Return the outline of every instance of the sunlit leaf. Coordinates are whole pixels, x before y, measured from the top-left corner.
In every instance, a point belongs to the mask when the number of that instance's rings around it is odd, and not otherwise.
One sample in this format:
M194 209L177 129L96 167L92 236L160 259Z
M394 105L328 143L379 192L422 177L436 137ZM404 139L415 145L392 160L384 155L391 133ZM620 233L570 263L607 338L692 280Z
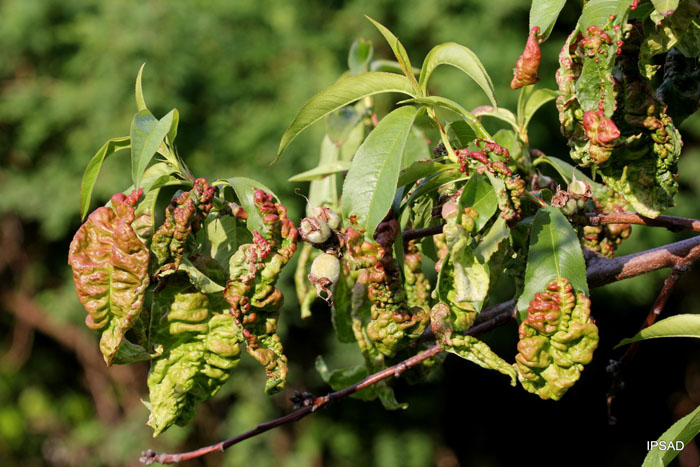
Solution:
M633 337L623 339L615 348L643 340L666 337L689 337L700 338L700 315L692 314L680 314L659 321L641 330Z
M88 164L82 177L80 195L80 207L81 219L84 219L90 208L91 199L94 187L102 166L106 158L119 151L130 147L130 137L126 136L111 139L104 144L91 159Z
M459 69L469 76L485 92L493 107L498 106L495 96L493 84L482 63L473 51L459 44L452 42L448 42L436 46L429 52L424 61L419 80L420 89L423 95L427 95L427 87L430 77L435 69L440 65L449 65Z
M377 127L372 131L358 150L354 158L343 187L342 208L344 216L357 215L358 227L366 229L366 234L371 236L379 222L385 217L393 201L401 165L401 161L410 130L418 112L417 107L405 106L395 110L382 119Z
M348 77L339 81L317 94L306 102L299 111L292 122L283 135L278 149L276 159L278 159L286 148L300 133L311 125L330 113L340 108L364 97L387 92L396 92L405 94L413 97L415 92L408 78L397 74L381 72L370 72Z
M539 209L531 225L530 242L528 253L524 289L517 302L517 307L522 317L526 312L529 304L537 292L544 290L550 281L557 279L567 278L576 291L589 296L586 275L586 267L581 247L577 235L566 218L558 209L549 206Z

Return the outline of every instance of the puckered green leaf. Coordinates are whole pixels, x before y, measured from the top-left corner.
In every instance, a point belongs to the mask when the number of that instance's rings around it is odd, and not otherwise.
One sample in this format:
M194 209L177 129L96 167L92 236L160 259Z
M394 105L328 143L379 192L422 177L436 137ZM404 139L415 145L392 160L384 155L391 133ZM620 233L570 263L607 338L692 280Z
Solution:
M584 6L579 22L579 30L584 31L592 26L603 27L608 22L611 14L618 18L627 13L631 4L631 0L589 0Z
M345 217L356 214L359 227L366 229L367 235L371 235L379 223L386 215L392 205L397 184L403 154L410 130L418 111L415 107L405 106L395 110L382 119L358 150L345 180L342 198L342 210Z
M196 404L213 397L227 379L240 358L240 345L243 340L241 333L232 316L228 312L226 304L220 294L207 295L196 290L184 275L178 274L168 278L166 287L155 296L152 312L151 345L161 350L163 354L153 359L148 378L151 413L147 424L154 429L155 437L174 424L185 425L194 417Z
M675 443L679 441L686 445L700 433L700 405L689 414L679 420L674 424L658 438L657 442L665 442L665 446L669 446L669 443L673 443L674 448L679 445ZM662 450L659 444L650 450L644 460L642 467L661 467L669 465L674 458L678 455L680 451L676 449L670 449Z
M147 248L132 229L131 224L134 220L134 212L133 208L141 194L141 189L127 197L120 193L112 196L112 207L102 207L93 212L79 229L71 242L68 261L72 268L75 285L79 300L87 310L86 325L92 329L101 332L100 349L108 365L111 363L124 338L125 333L134 325L142 309L145 291L149 283L148 269L149 253Z
M685 1L679 4L677 9L671 15L664 18L661 21L652 32L644 37L640 50L638 63L639 69L643 76L650 79L654 76L661 65L654 63L653 57L660 54L666 53L681 42L689 28L693 31L692 25L694 25L697 16L700 11L700 6L697 2Z
M130 137L125 137L113 138L106 142L90 160L85 170L81 183L81 200L80 207L81 219L84 219L88 212L90 207L90 203L94 187L102 166L106 158L119 151L130 147Z
M202 250L222 265L227 265L231 256L233 255L240 245L252 242L252 237L250 233L247 229L244 221L233 216L209 216L205 221L201 232L201 240Z
M539 32L538 36L544 41L548 38L560 13L566 2L566 0L533 0L530 10L529 25L529 31L534 27L539 27Z
M435 69L439 66L444 64L452 66L459 69L469 76L486 94L490 101L493 107L498 107L492 82L482 63L474 52L468 48L459 44L453 42L449 42L435 46L428 54L423 63L419 80L420 89L423 95L427 95L427 87L430 77Z
M276 331L279 312L283 302L282 292L275 286L283 268L289 261L295 252L298 233L290 219L284 206L276 202L271 194L258 189L254 196L254 208L263 218L263 227L253 233L253 242L241 245L229 261L229 277L224 294L237 325L243 329L248 352L264 367L268 378L265 389L266 393L271 394L280 391L285 384L288 368L281 341Z
M396 92L405 94L413 97L415 92L408 78L391 73L379 72L370 72L348 77L339 81L333 85L317 94L305 103L299 111L292 122L283 135L277 153L277 160L286 148L303 130L330 113L364 97L386 92Z
M633 337L623 339L615 348L635 342L649 339L667 337L689 337L700 338L700 315L690 314L682 314L669 317L653 324L641 330Z
M544 290L547 284L556 279L568 279L576 291L588 295L588 288L586 278L586 268L582 250L577 235L568 221L558 209L551 207L544 207L538 211L532 223L524 288L523 292L518 300L517 305L522 320L525 312L537 292Z
M520 382L527 391L538 395L543 399L559 400L564 394L579 378L584 365L590 362L598 342L598 330L590 316L590 300L583 294L574 292L570 283L566 278L553 280L537 293L529 304L527 319L523 320L519 328L518 352L515 365Z

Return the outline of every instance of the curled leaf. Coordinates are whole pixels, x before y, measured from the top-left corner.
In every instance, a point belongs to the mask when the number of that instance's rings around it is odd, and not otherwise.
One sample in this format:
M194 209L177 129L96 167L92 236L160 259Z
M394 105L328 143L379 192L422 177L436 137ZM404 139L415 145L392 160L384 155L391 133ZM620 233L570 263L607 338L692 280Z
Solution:
M204 178L196 179L192 190L175 196L166 210L165 221L153 235L151 247L156 259L155 268L157 268L155 276L163 276L169 274L176 270L179 266L184 254L185 245L191 233L199 230L204 220L211 209L215 188L210 186Z
M573 288L566 278L550 281L546 287L546 291L536 294L529 306L527 318L520 324L519 333L518 352L515 365L520 382L527 391L538 395L543 399L559 400L564 394L579 378L585 364L590 362L598 342L598 330L590 316L590 300L583 294L574 295Z
M132 229L131 224L134 220L134 206L142 194L142 190L137 190L126 196L120 193L112 196L112 207L101 207L94 211L76 233L70 245L68 261L72 268L74 281L79 300L88 313L85 322L89 328L101 332L100 349L107 364L111 364L124 338L125 333L134 325L142 309L145 291L149 283L148 268L149 253L147 248Z
M155 296L151 326L151 344L162 351L162 355L153 359L148 378L151 414L147 424L154 429L155 437L174 424L185 425L194 417L196 404L214 396L228 378L240 359L240 345L243 339L220 294L205 295L191 285L186 275L179 273L168 278L166 287Z
M535 84L539 79L537 73L541 58L541 54L539 45L540 41L538 37L540 27L534 26L530 31L524 51L518 59L514 71L514 75L509 87L513 89L518 89L528 85Z
M279 203L275 203L273 196L261 190L257 190L254 195L254 206L263 218L262 234L257 231L253 231L253 243L241 245L230 261L230 279L227 283L224 295L230 306L230 310L246 341L248 352L265 368L268 379L265 390L269 395L283 389L287 373L287 359L283 352L282 344L276 332L279 311L283 302L282 292L275 286L282 269L288 262L296 250L297 230L287 216L286 208Z

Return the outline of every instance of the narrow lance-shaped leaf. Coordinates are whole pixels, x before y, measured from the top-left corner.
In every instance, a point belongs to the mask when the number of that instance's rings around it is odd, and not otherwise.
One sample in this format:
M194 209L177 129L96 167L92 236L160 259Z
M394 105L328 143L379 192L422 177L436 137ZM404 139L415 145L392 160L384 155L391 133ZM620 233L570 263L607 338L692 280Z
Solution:
M666 337L687 337L700 338L700 315L690 314L682 314L669 317L651 325L641 330L633 337L623 339L615 348L643 340Z
M523 99L522 106L519 100L518 111L518 122L522 130L526 130L532 117L536 112L541 107L547 103L556 99L558 95L558 92L550 89L539 89L532 91L532 88L525 87L521 93Z
M329 175L336 174L336 173L349 170L351 163L348 161L336 161L323 164L304 172L298 174L288 179L289 182L301 182L319 180Z
M479 138L490 139L490 135L476 117L457 103L449 99L438 96L430 96L404 100L399 103L413 103L425 105L435 105L446 109L456 113L462 117L465 123L467 123L474 131Z
M366 234L371 236L378 224L386 215L393 202L401 165L402 158L409 132L418 112L415 107L406 106L395 110L382 119L379 124L370 134L355 155L343 186L342 209L344 216L357 215L358 228L366 228Z
M530 31L534 27L539 27L539 36L542 41L546 40L549 36L553 28L560 13L566 2L566 0L533 0L530 8L529 29Z
M660 467L669 465L674 458L679 454L680 450L676 449L676 446L680 447L680 443L685 446L688 443L700 433L700 405L689 414L679 420L660 436L655 447L649 451L643 462L642 467ZM673 443L674 449L661 450L660 442L664 442L665 446L669 446L669 443Z
M409 80L404 76L382 72L369 72L347 77L341 80L317 94L306 102L299 111L290 125L282 136L275 161L279 158L288 145L304 130L314 123L330 113L364 97L386 92L398 92L414 97L415 92Z
M542 291L552 280L567 279L577 292L581 292L588 297L588 288L586 278L586 268L582 250L577 235L566 218L558 209L549 206L540 209L534 218L531 229L524 288L523 292L518 300L517 305L522 320L531 300L535 297L535 293Z
M348 54L348 66L352 74L359 74L368 71L369 63L373 54L373 46L372 42L359 37L352 44Z
M498 108L490 106L480 106L472 110L472 114L477 117L487 116L496 118L510 124L513 129L517 132L520 130L515 116L510 110L503 108Z
M81 219L84 219L88 212L90 207L90 203L94 187L102 166L106 158L119 151L130 147L130 137L126 136L111 139L105 143L91 159L88 164L83 175L81 185L81 198L80 205Z
M427 96L427 87L430 77L435 69L440 65L449 65L459 69L469 76L486 94L490 101L493 107L498 107L495 95L493 84L483 65L475 53L466 47L453 42L448 42L434 47L425 58L421 71L419 82L421 93Z
M131 129L132 173L132 180L135 187L140 187L142 176L151 160L170 131L176 110L174 109L160 120L156 120L148 110L139 111L133 118Z
M138 71L135 86L135 96L137 107L137 111L140 112L147 109L144 97L142 86L142 74L146 63L144 62L140 67Z
M311 216L310 210L312 206L329 206L337 210L338 197L337 186L337 177L335 175L325 177L321 179L311 181L308 194L309 199L306 215ZM341 151L330 139L326 134L321 144L319 165L333 164L339 162L339 158ZM350 161L341 161L349 165L347 170L349 170Z
M368 16L365 16L381 33L389 44L402 70L411 83L415 91L419 91L419 87L412 70L413 70L411 63L406 50L402 43L399 40L391 31L380 23Z
M100 349L108 366L112 362L127 332L137 320L142 308L145 291L149 283L148 267L149 251L130 226L134 219L134 206L142 194L142 190L137 190L127 197L120 193L112 196L112 207L101 207L94 211L76 233L70 245L68 261L73 270L73 277L79 300L87 311L86 324L89 328L101 332Z

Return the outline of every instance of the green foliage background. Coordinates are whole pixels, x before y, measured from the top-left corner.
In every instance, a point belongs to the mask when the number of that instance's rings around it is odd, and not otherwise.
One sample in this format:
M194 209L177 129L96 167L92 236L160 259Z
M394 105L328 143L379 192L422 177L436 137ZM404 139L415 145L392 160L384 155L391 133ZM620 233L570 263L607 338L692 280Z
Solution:
M399 36L417 66L433 45L451 40L473 48L492 77L500 104L513 109L518 95L508 88L513 66L525 43L529 1L334 0L138 1L103 2L95 0L4 0L0 5L0 351L0 459L1 465L134 465L140 449L173 450L190 449L231 436L290 410L292 390L327 391L313 369L314 357L322 352L333 367L359 361L352 345L336 344L325 307L318 304L313 318L301 322L289 276L280 330L291 363L289 389L271 399L263 394L263 376L247 357L215 400L201 407L193 424L152 441L145 423L147 412L138 399L144 395L146 367L103 369L94 336L82 323L85 315L76 298L66 261L68 243L79 222L79 182L87 161L108 138L127 134L134 110L133 83L138 67L145 61L144 88L147 102L158 118L175 105L182 115L177 147L196 175L211 178L245 175L271 186L287 204L293 219L301 218L304 202L286 178L316 165L322 125L299 136L279 163L269 168L282 133L304 101L330 84L346 69L346 51L357 36L373 40L377 57L391 58L390 50L363 14L379 20ZM399 383L397 396L411 404L407 412L385 413L376 401L368 405L352 400L203 460L205 465L359 465L400 466L503 465L527 455L528 437L555 436L539 448L556 455L559 424L578 423L569 436L595 447L571 462L605 458L608 465L638 465L645 454L645 441L655 439L673 420L667 401L700 398L697 387L700 364L697 348L686 342L644 343L619 404L618 427L607 427L605 409L605 362L618 355L609 349L622 337L635 333L665 276L661 273L616 284L593 294L593 313L602 329L600 350L580 385L557 406L510 390L497 378L449 358L440 381L413 387ZM696 115L681 126L686 146L680 169L683 190L672 213L700 218L700 206L692 200L700 193L698 147L700 122ZM469 109L486 103L480 90L456 71L442 68L435 76L435 88ZM549 41L543 45L542 86L553 88L557 51L578 15L577 6L569 1ZM552 103L530 125L533 145L558 158L566 155ZM102 203L129 184L126 151L106 162L93 200ZM666 231L636 228L620 255L682 238ZM668 311L698 312L700 301L686 276ZM512 325L492 333L491 342L509 360L514 355L515 331ZM669 364L643 366L662 351ZM639 427L634 410L645 410L649 423ZM513 442L513 450L502 449L505 441Z

